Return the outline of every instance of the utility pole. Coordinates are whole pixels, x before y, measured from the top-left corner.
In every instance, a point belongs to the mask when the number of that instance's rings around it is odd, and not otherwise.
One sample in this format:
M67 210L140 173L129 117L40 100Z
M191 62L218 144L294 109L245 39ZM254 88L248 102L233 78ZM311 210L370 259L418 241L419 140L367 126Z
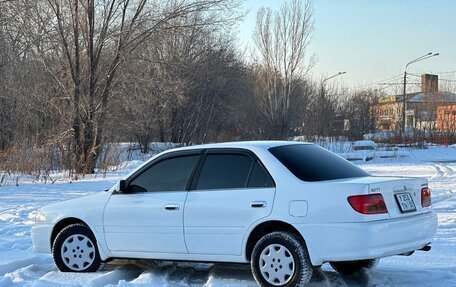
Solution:
M405 67L404 76L403 94L403 99L402 116L402 130L404 138L405 138L406 120L406 113L405 115L406 109L406 86L407 74L406 69Z

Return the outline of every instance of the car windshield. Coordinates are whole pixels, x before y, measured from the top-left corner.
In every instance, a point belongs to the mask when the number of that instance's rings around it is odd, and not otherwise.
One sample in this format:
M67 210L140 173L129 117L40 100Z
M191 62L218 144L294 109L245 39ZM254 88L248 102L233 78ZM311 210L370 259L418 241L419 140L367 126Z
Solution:
M291 172L298 178L304 181L312 182L348 178L369 176L369 174L355 165L341 157L317 145L305 144L295 144L270 148L269 151Z

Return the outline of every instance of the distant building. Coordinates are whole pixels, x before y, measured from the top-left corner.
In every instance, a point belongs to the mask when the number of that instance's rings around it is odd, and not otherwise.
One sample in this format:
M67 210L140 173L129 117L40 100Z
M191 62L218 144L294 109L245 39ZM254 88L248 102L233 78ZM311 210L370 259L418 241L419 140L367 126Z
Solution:
M437 127L439 131L446 132L455 132L456 130L456 105L452 105L450 106L439 106L437 110Z
M406 127L424 130L438 130L443 127L456 126L456 117L449 117L448 114L454 111L448 107L452 106L456 107L456 93L450 92L439 92L438 87L438 75L423 74L421 77L421 92L406 94ZM374 116L376 129L380 131L401 131L402 125L403 95L393 95L379 100L377 104L371 107L371 111ZM456 112L456 108L454 110Z

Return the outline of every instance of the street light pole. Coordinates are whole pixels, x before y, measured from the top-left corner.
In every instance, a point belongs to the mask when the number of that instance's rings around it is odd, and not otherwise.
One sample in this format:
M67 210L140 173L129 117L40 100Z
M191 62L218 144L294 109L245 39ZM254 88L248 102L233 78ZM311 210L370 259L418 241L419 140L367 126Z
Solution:
M338 73L326 78L322 80L321 87L321 96L323 99L324 95L324 83L329 80L336 77L347 73L344 71L342 72L338 72Z
M323 105L324 93L324 86L325 82L336 77L347 73L344 70L343 72L339 72L333 75L322 80L321 85L321 93L320 98L321 96L321 101L320 105ZM321 134L323 133L323 129L319 130L322 122L321 120L318 120L317 133ZM324 107L320 106L321 111L319 112L318 113L318 117L321 117L322 115L323 108Z
M406 90L407 70L408 66L414 63L428 59L439 55L439 53L434 53L430 52L426 54L411 61L406 64L404 71L404 75L403 94L403 98L402 117L402 132L405 139L406 121Z
M322 82L322 87L324 83L325 82L330 79L334 78L340 75L346 74L346 72L344 71L342 72L338 72L338 73L333 75L329 77L324 79Z

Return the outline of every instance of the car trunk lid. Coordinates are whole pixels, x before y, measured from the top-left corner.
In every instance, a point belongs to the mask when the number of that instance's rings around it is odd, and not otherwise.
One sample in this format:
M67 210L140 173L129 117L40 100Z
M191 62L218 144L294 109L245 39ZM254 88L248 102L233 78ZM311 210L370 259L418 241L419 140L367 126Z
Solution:
M428 211L430 207L421 207L421 189L428 186L428 185L426 180L421 178L403 178L373 177L374 180L368 184L370 194L380 193L383 197L388 210L389 218L397 218L411 216L423 213Z

